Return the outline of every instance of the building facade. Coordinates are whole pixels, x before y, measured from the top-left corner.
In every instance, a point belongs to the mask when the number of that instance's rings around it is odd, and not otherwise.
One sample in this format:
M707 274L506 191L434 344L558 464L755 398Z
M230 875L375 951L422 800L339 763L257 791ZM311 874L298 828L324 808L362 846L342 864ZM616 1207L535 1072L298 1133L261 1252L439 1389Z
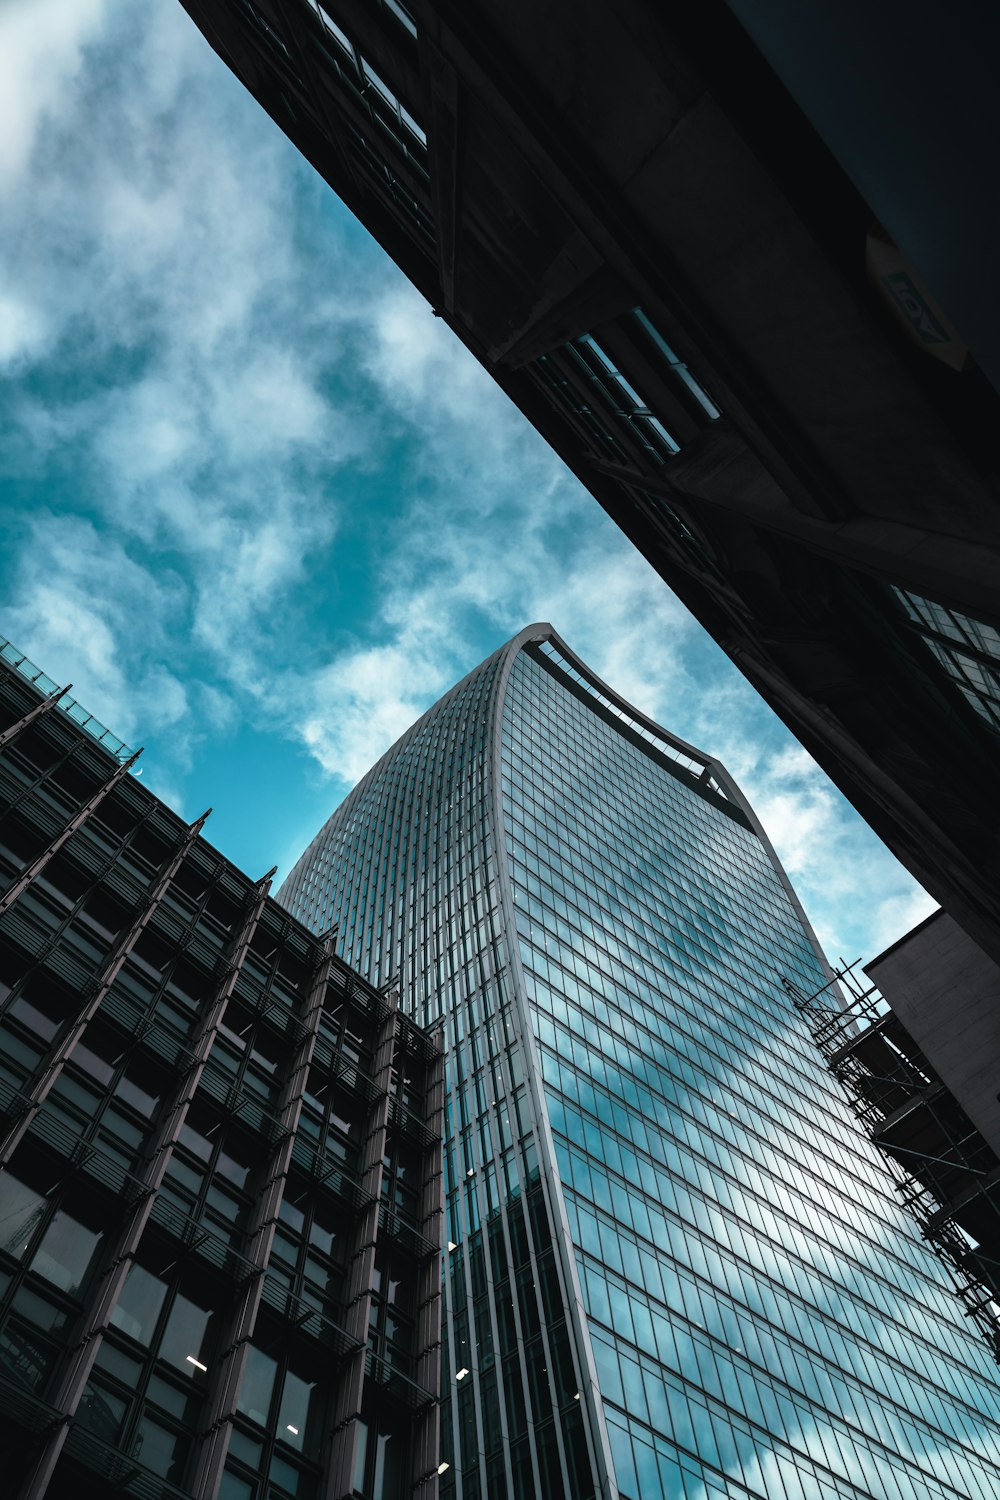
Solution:
M574 656L548 625L527 628L463 680L400 739L344 801L295 866L278 898L316 931L337 922L342 955L380 985L391 980L445 1036L446 1343L442 1379L442 1495L460 1500L655 1500L961 1500L1000 1493L1000 1382L996 1365L968 1325L945 1270L900 1208L883 1161L820 1064L783 981L812 994L829 976L799 903L747 803L723 767L633 710Z
M912 873L969 933L1000 962L1000 795L994 771L1000 732L1000 473L997 392L878 217L922 212L931 241L954 248L960 222L930 208L940 200L920 190L922 168L932 161L936 183L974 178L961 129L950 135L942 95L926 110L926 84L901 59L927 41L900 0L869 7L577 0L181 0L220 55L675 591ZM772 55L810 57L823 86L804 85L833 150L794 102L735 15L771 44ZM955 69L946 38L960 36L964 57L993 58L995 29L984 11L935 25L951 89L966 75ZM982 274L993 243L988 191L973 195L964 211L980 223L978 275L966 273L959 243L946 279L953 288L975 283L976 327L993 282ZM859 109L870 114L849 128L860 164L884 163L882 186L897 211L865 197L834 155ZM827 72L834 52L865 77L850 97L838 97ZM991 138L978 105L961 114L987 161ZM980 92L982 110L993 110L987 63ZM988 333L978 347L996 361Z
M270 876L255 882L230 865L206 840L127 774L136 757L3 641L0 645L0 1445L4 1495L13 1500L75 1500L108 1493L143 1500L433 1500L437 1493L443 1067L440 1044L399 1011L395 991L375 989L334 954L331 934L315 938L268 895Z

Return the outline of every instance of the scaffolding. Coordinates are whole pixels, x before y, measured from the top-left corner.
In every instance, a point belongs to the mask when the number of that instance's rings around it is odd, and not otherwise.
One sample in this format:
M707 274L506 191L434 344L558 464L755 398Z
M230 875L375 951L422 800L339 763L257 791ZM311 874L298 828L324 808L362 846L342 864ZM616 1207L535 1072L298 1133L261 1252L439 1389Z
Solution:
M903 1206L918 1221L923 1237L953 1275L966 1315L973 1319L1000 1364L1000 1160L876 987L855 976L861 960L835 970L833 979L810 995L786 977L783 982L792 1003L804 1019L827 1067L842 1087L863 1129L893 1164L895 1184Z

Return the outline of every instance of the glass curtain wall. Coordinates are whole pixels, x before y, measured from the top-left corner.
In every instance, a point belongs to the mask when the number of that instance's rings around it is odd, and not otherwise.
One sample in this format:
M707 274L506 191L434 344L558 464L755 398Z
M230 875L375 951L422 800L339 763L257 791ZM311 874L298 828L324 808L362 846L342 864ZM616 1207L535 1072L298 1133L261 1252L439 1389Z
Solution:
M316 929L339 920L344 954L380 983L399 970L402 993L419 995L425 1021L444 1017L447 1037L446 1219L445 1495L696 1500L746 1495L771 1500L948 1500L1000 1492L1000 1388L995 1367L968 1329L945 1272L898 1207L885 1165L859 1131L785 997L782 977L814 990L827 978L801 909L740 794L719 767L629 710L544 626L523 632L442 700L386 755L337 811L291 874L280 898Z

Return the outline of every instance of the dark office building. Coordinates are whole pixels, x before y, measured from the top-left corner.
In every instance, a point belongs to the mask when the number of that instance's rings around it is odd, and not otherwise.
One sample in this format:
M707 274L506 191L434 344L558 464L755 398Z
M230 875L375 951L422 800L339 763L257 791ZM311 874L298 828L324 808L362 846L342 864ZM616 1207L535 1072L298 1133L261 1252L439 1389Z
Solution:
M268 895L270 876L253 882L208 843L128 774L134 756L3 641L0 648L0 1458L8 1500L78 1500L115 1494L142 1500L433 1500L437 1493L443 1066L440 1043L401 1013L394 988L375 989L335 955L332 934L315 938Z
M466 677L396 743L342 803L296 865L278 897L316 931L337 922L341 954L380 985L393 976L421 1022L445 1029L445 1346L442 1367L442 1496L466 1500L740 1500L962 1500L1000 1493L1000 1374L953 1291L950 1276L897 1203L891 1175L820 1061L782 981L812 995L829 975L798 901L742 794L722 766L630 708L544 625L528 628Z
M881 212L933 268L995 359L985 296L970 294L953 241L973 224L992 255L997 206L988 169L963 217L947 209L991 148L995 92L953 66L949 42L959 39L965 61L997 52L977 39L989 7L935 17L932 41L908 7L808 6L591 0L461 0L181 0L212 45L654 566L908 868L982 947L1000 961L1000 589L997 394L941 308L879 218ZM744 13L839 154L839 161L737 22ZM916 78L901 76L915 50L928 66Z

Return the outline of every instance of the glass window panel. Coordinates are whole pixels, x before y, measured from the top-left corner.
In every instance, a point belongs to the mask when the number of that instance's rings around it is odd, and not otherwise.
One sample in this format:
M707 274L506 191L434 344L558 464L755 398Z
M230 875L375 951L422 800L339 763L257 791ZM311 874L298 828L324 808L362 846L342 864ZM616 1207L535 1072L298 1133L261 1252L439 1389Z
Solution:
M27 1285L22 1285L13 1299L13 1310L37 1328L45 1332L58 1333L63 1331L69 1321L69 1314L32 1290Z
M237 1475L227 1467L223 1473L219 1493L219 1500L253 1500L254 1486L247 1480Z
M73 1065L77 1066L104 1085L110 1084L114 1074L114 1070L112 1066L90 1048L81 1042L77 1042L70 1055L70 1060Z
M146 1087L142 1087L132 1078L124 1076L118 1080L115 1092L124 1102L150 1120L159 1102L159 1096L148 1091L151 1086L149 1078L145 1078Z
M38 1337L35 1332L14 1319L9 1319L0 1333L0 1363L6 1372L16 1383L34 1389L42 1384L54 1359L54 1351L47 1341Z
M377 1436L376 1443L373 1495L376 1500L388 1500L400 1493L402 1476L401 1467L401 1447L399 1438L390 1432L380 1431Z
M86 1228L64 1210L60 1210L54 1216L31 1263L31 1269L68 1293L76 1292L86 1276L101 1235Z
M180 1480L185 1455L186 1443L179 1435L167 1428L150 1416L144 1413L140 1421L136 1446L133 1450L133 1456L145 1467L169 1481L176 1482Z
M187 1374L193 1376L203 1373L197 1366L205 1363L204 1355L211 1313L183 1295L178 1293L171 1308L158 1352L160 1358Z
M242 1432L238 1428L234 1428L231 1436L229 1449L230 1455L254 1467L260 1467L262 1458L263 1450L262 1444Z
M93 1379L86 1387L77 1411L76 1421L104 1441L113 1444L117 1442L128 1410L128 1401Z
M126 1384L136 1388L143 1368L142 1363L118 1348L109 1338L105 1337L102 1341L95 1360L95 1367L105 1370Z
M10 1014L25 1024L33 1034L46 1041L50 1041L56 1034L61 1024L61 1018L47 1015L23 995L18 995L10 1004Z
M359 1493L364 1492L367 1453L368 1431L368 1425L363 1421L358 1421L355 1458L355 1469L353 1481L354 1490Z
M147 1389L147 1399L173 1416L183 1420L192 1420L199 1404L199 1395L188 1390L182 1390L172 1382L155 1375L150 1379Z
M0 1174L0 1248L16 1259L21 1259L44 1214L45 1208L45 1198L7 1172Z
M249 1350L237 1402L237 1409L262 1426L267 1426L271 1400L277 1367L275 1360L251 1344Z
M290 1370L285 1376L278 1416L277 1435L285 1442L301 1452L305 1449L310 1437L315 1436L310 1431L310 1409L316 1389L315 1382L308 1382Z
M166 1293L166 1288L163 1282L141 1266L134 1265L129 1272L117 1303L111 1314L110 1320L112 1324L145 1346L150 1344Z

